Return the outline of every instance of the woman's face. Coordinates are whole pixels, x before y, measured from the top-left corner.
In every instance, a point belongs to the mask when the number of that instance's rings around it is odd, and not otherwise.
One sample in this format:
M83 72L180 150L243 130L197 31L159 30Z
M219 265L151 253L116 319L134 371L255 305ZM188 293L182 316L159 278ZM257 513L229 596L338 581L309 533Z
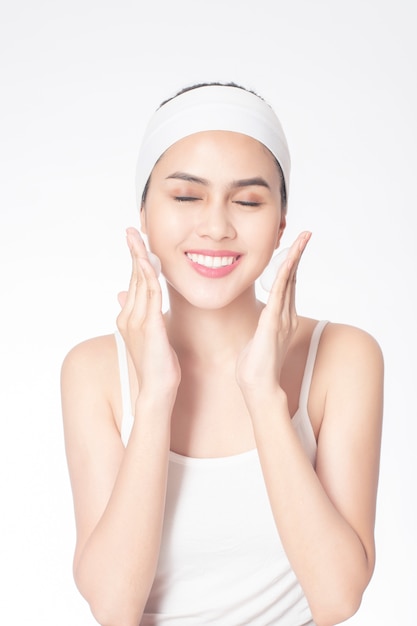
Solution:
M277 166L271 153L258 141L245 135L227 131L203 131L189 136L177 142L167 150L154 167L144 207L141 212L142 231L147 235L151 250L159 256L170 293L175 292L196 306L211 309L225 306L253 287L253 283L267 264L274 250L278 245L285 226L285 219L281 209L280 178Z

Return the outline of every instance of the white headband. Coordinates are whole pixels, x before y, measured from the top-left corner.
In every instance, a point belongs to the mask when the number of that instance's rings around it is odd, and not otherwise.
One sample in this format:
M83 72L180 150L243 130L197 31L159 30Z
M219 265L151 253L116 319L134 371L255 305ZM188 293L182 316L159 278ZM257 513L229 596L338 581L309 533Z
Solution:
M237 87L212 85L194 88L175 97L159 108L152 117L146 129L140 150L137 166L136 179L137 200L140 208L144 188L155 164L165 151L176 142L185 137L201 131L216 130L232 131L250 136L265 145L276 158L282 169L287 195L289 189L290 157L287 142L281 125L273 110L264 100L252 93Z

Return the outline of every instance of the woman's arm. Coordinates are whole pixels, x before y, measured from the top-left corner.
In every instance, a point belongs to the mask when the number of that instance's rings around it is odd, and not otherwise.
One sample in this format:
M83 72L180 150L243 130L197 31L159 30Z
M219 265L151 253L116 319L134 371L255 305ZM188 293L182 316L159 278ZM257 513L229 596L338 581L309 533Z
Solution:
M315 472L292 425L285 396L281 393L274 397L251 398L248 405L252 417L257 445L272 509L280 536L289 559L309 602L317 626L332 626L350 617L359 607L363 593L372 575L375 560L374 539L374 527L382 415L382 384L383 370L381 352L373 339L356 329L345 327L328 327L323 334L316 368L325 368L329 375L324 414L318 440L317 464Z
M79 590L89 603L95 617L102 626L138 626L154 577L159 552L165 500L170 433L171 414L179 381L178 363L167 339L161 313L159 284L149 263L140 258L144 251L136 243L131 244L133 263L132 278L118 323L134 363L139 384L139 392L135 407L134 424L126 450L122 444L108 395L108 389L113 389L118 376L115 341L112 337L92 340L76 347L65 359L62 370L62 397L66 448L74 500L77 531L77 542L74 560L74 575Z
M238 362L237 378L251 416L260 459L275 521L287 555L305 593L317 626L332 626L350 617L357 609L374 568L374 526L382 416L383 361L379 347L369 335L355 328L329 324L323 333L315 368L314 378L319 384L324 405L319 436L316 469L312 466L291 423L287 400L279 382L287 347L297 325L295 309L295 272L309 236L303 235L293 247L288 263L280 270L267 305L262 313L256 334Z
M137 626L153 580L159 549L165 496L171 408L168 402L140 397L136 404L135 421L127 448L123 447L109 404L104 395L97 368L100 368L100 361L94 353L94 343L88 342L74 349L65 360L62 371L62 390L64 425L67 455L73 493L77 531L77 540L74 561L74 575L78 588L88 602L97 621L104 626Z

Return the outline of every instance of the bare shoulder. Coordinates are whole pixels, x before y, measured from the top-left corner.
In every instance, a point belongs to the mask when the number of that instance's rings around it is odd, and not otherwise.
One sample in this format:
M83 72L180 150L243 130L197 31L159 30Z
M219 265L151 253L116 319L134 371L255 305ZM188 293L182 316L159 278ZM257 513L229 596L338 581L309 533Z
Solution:
M327 322L323 330L320 340L317 357L317 370L326 370L331 373L334 367L344 364L354 363L356 368L359 364L359 360L368 362L372 365L383 365L383 357L381 348L378 342L371 334L364 330L354 326L346 324ZM296 350L299 346L304 356L309 348L312 335L317 325L319 320L300 316L297 337L294 343Z
M328 322L322 332L318 348L309 398L309 413L317 439L325 420L340 420L342 414L346 414L346 419L352 422L354 414L358 419L366 419L365 415L374 415L376 420L380 419L383 390L384 365L382 351L376 339L365 330L346 324ZM301 334L305 347L309 344L312 333L317 324L317 320L302 318L301 325Z
M102 420L105 415L114 422L114 407L117 407L119 388L117 384L118 376L117 350L114 335L106 335L86 340L73 347L64 358L61 370L61 388L64 420L76 420L88 414Z
M105 373L110 368L114 367L115 351L116 347L115 342L114 335L105 335L88 339L76 345L68 352L63 361L62 368L63 375L66 376L76 371L80 373L88 374L89 379L93 375L99 375Z
M384 362L381 347L374 337L366 331L356 327L344 324L329 323L324 329L317 356L317 371L316 382L325 394L323 422L329 424L333 422L339 426L344 422L351 427L362 428L364 422L373 423L375 431L379 431L382 418L384 369Z
M381 348L376 339L368 332L357 327L345 324L333 323L328 323L323 331L318 358L325 361L330 372L336 373L341 369L354 367L356 371L371 368L374 372L376 367L379 371L383 366L383 356Z

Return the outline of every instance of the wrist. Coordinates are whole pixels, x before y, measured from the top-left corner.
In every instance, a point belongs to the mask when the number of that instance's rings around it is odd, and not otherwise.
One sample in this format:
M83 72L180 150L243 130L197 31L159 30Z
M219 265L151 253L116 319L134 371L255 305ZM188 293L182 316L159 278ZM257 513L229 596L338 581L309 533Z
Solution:
M257 386L258 387L245 388L241 388L242 393L252 419L257 419L259 416L261 419L272 412L275 415L289 415L287 395L283 389L279 386L272 388Z
M152 415L154 420L156 417L165 418L170 421L177 393L176 389L172 391L156 391L143 388L140 390L135 403L135 415Z

